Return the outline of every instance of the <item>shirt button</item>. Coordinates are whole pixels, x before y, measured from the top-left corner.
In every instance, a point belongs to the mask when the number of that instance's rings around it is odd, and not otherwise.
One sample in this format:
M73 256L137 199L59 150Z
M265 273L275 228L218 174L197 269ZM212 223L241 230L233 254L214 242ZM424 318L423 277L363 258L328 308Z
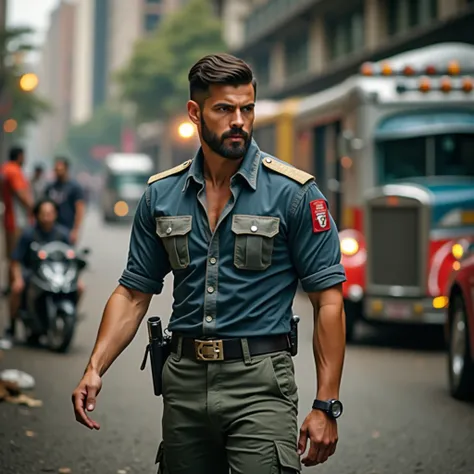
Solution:
M210 323L211 321L212 323L213 317L209 315L205 317L206 321L206 322Z
M166 234L168 234L168 235L172 232L172 228L170 227L166 229Z
M214 288L211 286L207 288L208 293L212 293L214 292Z
M250 229L252 232L256 232L258 230L257 226L253 225L253 227L252 225Z
M210 263L213 265L215 265L217 261L217 259L213 257L211 258L210 259Z

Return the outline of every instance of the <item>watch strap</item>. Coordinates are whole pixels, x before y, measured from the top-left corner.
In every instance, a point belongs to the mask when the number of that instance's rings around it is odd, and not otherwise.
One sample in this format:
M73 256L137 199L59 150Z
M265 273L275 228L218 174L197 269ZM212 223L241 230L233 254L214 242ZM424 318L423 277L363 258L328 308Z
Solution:
M321 410L328 413L329 412L331 407L331 403L327 401L323 401L321 400L315 399L311 408Z

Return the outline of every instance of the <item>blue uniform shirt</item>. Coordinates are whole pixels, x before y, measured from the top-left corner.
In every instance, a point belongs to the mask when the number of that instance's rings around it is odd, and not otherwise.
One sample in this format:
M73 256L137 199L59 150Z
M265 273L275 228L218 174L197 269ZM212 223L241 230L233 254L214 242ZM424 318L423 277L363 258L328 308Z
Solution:
M289 333L293 302L299 279L305 292L321 291L345 281L345 273L340 261L340 247L337 229L327 209L327 202L319 190L312 176L261 152L253 140L240 168L231 179L232 196L223 211L213 235L208 224L202 151L191 161L151 178L137 209L132 230L127 265L119 281L123 286L146 293L160 294L164 278L171 270L174 276L173 307L168 330L190 337L214 336L227 337L246 337Z
M45 191L45 195L56 203L58 207L58 223L70 230L74 227L76 212L76 202L84 200L84 194L81 186L75 180L69 180L64 182L56 181L48 185Z

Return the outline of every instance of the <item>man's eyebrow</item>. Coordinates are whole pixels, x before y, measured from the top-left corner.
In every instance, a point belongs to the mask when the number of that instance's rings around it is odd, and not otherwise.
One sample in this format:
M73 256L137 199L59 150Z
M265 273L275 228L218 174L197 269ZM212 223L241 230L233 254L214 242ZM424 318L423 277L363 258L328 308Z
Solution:
M221 106L230 107L236 107L236 105L234 104L229 103L225 102L220 102L213 105L213 109L215 107L223 107ZM255 103L253 102L240 106L240 108L253 107L255 107Z

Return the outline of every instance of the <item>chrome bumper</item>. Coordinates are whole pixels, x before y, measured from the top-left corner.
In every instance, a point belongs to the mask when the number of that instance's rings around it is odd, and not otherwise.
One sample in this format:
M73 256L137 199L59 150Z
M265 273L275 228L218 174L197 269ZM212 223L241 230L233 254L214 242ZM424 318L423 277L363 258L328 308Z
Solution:
M363 313L365 318L370 321L379 321L410 324L420 324L441 325L445 324L446 308L437 309L433 307L433 298L402 298L380 297L375 297L365 296L363 306Z

